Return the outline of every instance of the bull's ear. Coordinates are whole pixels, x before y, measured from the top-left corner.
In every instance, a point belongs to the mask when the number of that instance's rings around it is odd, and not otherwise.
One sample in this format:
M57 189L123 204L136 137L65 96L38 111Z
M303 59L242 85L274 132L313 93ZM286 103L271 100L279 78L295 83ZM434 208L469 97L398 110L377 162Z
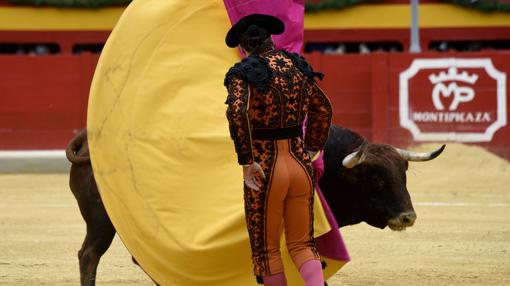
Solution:
M366 156L366 148L368 144L366 141L359 147L359 151L356 151L348 155L343 159L342 164L345 168L352 168L360 164L365 160Z

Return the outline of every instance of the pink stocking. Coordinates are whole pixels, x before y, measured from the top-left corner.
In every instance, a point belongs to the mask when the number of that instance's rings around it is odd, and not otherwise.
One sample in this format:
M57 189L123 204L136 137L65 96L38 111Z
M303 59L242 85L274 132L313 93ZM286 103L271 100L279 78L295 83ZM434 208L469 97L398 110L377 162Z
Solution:
M263 278L264 286L287 286L287 283L286 278L283 272L281 273L276 274L269 276L264 276Z
M302 265L299 270L301 276L305 282L305 286L324 286L324 280L323 276L322 267L320 260L309 260L302 264Z

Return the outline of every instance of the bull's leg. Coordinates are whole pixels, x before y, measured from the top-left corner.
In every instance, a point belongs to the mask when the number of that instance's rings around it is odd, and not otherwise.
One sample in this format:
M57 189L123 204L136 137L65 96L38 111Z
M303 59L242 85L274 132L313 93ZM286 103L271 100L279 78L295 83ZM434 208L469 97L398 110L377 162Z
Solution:
M111 244L116 232L110 220L103 208L104 216L100 216L92 220L87 222L87 234L82 247L78 254L80 267L80 278L82 286L95 286L96 273L97 267L101 257L107 250Z

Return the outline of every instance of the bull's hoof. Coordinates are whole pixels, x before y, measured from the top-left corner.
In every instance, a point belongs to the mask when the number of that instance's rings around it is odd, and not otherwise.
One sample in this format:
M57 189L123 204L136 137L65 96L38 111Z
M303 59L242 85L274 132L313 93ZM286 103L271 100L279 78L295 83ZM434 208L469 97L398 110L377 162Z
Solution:
M130 258L132 258L132 262L136 265L139 266L139 264L133 256Z
M84 279L81 280L81 286L95 286L95 274L94 277L91 277Z

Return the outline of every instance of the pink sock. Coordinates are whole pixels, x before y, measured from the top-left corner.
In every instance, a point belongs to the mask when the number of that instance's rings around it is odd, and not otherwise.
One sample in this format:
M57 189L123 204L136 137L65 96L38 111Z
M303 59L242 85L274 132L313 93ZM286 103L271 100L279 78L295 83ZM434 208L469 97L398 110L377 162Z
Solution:
M305 282L305 286L324 286L324 280L323 276L322 267L320 260L309 260L302 264L302 265L299 270L301 276Z
M287 283L286 278L283 272L281 273L276 274L269 276L264 276L263 278L264 286L287 286Z

